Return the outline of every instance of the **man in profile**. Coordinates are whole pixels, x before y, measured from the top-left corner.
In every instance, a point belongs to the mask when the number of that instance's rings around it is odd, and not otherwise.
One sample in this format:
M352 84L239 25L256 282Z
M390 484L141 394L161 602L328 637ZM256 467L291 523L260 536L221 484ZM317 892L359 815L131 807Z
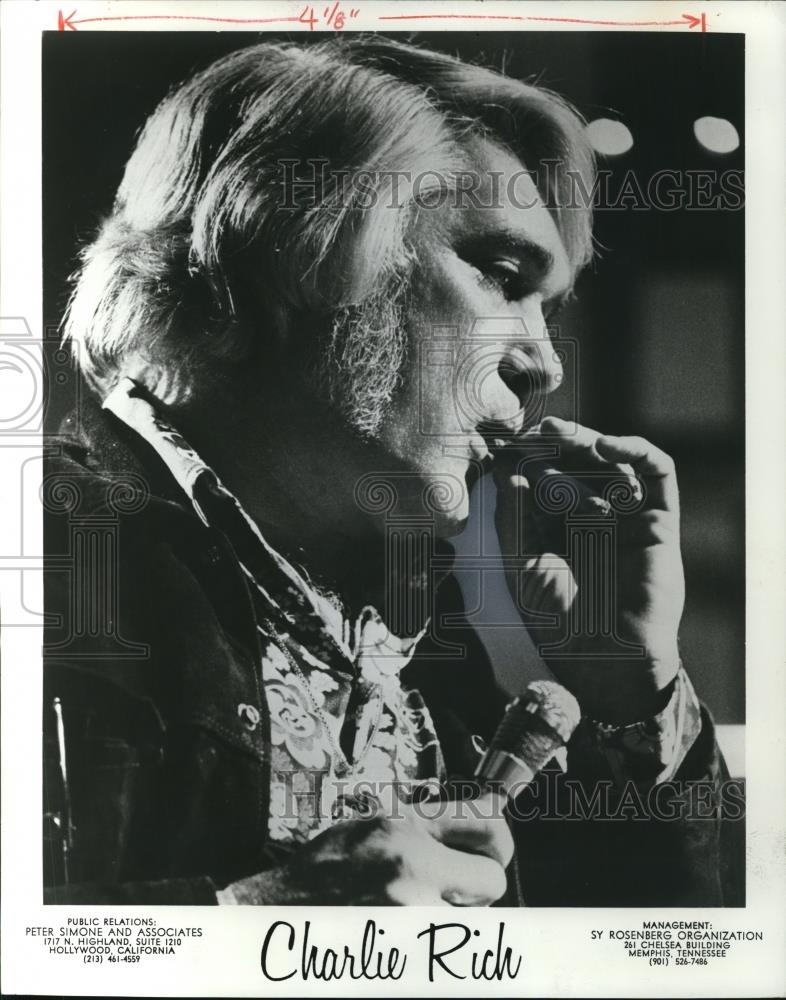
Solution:
M725 873L717 806L724 770L711 727L679 659L677 636L683 601L677 485L671 459L642 438L605 435L543 415L547 397L563 377L547 328L592 253L590 210L568 207L577 177L591 191L594 165L579 116L557 95L453 58L380 38L308 45L263 42L223 58L176 89L148 120L128 164L112 211L83 253L65 326L92 396L47 473L49 554L73 554L75 574L49 573L48 608L62 617L46 638L45 785L47 900L54 902L434 904L723 904ZM473 482L490 469L497 487L496 525L521 619L557 677L577 697L584 717L569 747L566 775L588 800L601 785L615 802L630 794L639 808L659 786L668 792L669 816L639 815L638 822L544 816L537 789L506 818L492 795L477 809L418 810L418 791L473 772L481 742L494 732L505 703L480 642L461 616L443 542L465 526ZM616 654L608 657L608 636L587 628L560 645L566 622L598 597L558 545L552 519L537 506L538 483L555 474L602 518L611 511L597 479L625 479L637 501L619 515L613 569ZM456 331L453 370L428 363L431 337L440 328ZM695 817L686 783L705 782L712 795L711 819ZM462 357L481 343L482 364L462 378ZM76 486L74 504L57 514L66 482ZM389 515L418 530L390 535ZM452 629L440 633L444 606L454 610ZM76 515L87 537L73 546Z

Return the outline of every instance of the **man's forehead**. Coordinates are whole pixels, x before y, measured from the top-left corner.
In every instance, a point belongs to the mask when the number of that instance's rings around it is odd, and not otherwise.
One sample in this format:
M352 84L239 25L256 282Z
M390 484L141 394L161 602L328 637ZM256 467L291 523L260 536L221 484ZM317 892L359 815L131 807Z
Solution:
M476 198L457 202L450 225L457 235L473 235L490 240L499 235L501 244L517 240L540 248L552 257L555 276L564 274L564 284L568 283L571 270L567 254L555 221L543 202L531 173L521 159L508 149L486 137L475 137L467 143L466 152L476 190Z

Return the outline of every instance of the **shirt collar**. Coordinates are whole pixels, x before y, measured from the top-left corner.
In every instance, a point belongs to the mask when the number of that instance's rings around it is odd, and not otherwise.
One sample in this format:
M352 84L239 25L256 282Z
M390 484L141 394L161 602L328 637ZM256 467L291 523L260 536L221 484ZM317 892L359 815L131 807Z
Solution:
M104 400L103 407L144 439L160 458L205 525L229 533L240 563L270 603L305 640L328 637L338 655L368 674L382 678L396 674L411 660L416 646L427 630L428 624L414 637L401 638L390 631L374 607L366 606L354 622L348 621L340 610L315 589L289 561L269 545L256 522L249 516L235 496L223 485L215 472L196 452L176 429L163 419L142 389L131 379L123 378Z

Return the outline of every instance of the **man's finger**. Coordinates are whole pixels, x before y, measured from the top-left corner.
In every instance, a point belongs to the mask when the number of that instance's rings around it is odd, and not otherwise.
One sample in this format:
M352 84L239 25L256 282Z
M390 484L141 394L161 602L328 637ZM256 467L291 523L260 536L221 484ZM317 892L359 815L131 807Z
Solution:
M643 438L635 436L619 436L605 435L598 438L595 446L598 452L610 461L629 463L637 474L643 478L647 487L646 509L660 509L676 513L679 511L679 499L675 467L671 457Z
M433 894L456 905L487 905L502 895L507 887L504 867L512 855L512 840L505 819L471 818L472 814L464 809L460 814L456 808L470 803L449 803L450 809L445 811L443 802L438 818L430 819L420 816L408 835L404 830L405 842L397 847L405 863L399 876L393 879L388 888L388 893L394 903L405 896L410 899L416 894L421 905ZM471 850L460 850L448 845L447 840L462 840L473 845ZM463 836L458 834L458 827L464 827Z
M510 863L514 848L512 837L503 813L505 800L495 793L489 793L475 800L444 803L440 814L428 822L428 832L442 844L456 849L484 855L496 862L504 868Z
M560 448L578 452L580 451L595 459L597 463L605 463L605 459L600 456L595 449L595 442L601 436L599 432L573 421L569 421L554 417L546 417L541 421L540 428L541 434L549 436L553 435L559 438Z
M443 898L439 891L434 885L410 878L396 881L387 887L386 894L387 898L391 904L401 906L446 906L451 905L449 901Z
M620 461L602 453L597 444L604 436L600 432L580 424L554 417L546 417L541 423L541 432L548 435L556 435L559 439L560 455L559 464L567 473L584 471L582 465L591 470L595 469L606 470L611 465L615 471L624 474L634 487L636 480L635 471L627 460ZM571 468L571 460L575 460L576 468Z
M442 844L439 851L438 870L432 873L439 886L442 898L453 905L472 906L487 905L497 900L506 892L507 880L504 868L499 862L481 854L455 850Z

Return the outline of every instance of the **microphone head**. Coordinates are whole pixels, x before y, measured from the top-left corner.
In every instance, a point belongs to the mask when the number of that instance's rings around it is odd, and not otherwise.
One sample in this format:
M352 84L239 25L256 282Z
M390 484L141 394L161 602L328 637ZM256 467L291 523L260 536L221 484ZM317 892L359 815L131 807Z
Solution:
M531 683L522 694L509 705L487 751L476 772L477 776L490 780L498 780L510 785L514 780L528 782L537 774L556 752L567 743L579 723L581 714L578 703L572 694L556 682L544 680Z

